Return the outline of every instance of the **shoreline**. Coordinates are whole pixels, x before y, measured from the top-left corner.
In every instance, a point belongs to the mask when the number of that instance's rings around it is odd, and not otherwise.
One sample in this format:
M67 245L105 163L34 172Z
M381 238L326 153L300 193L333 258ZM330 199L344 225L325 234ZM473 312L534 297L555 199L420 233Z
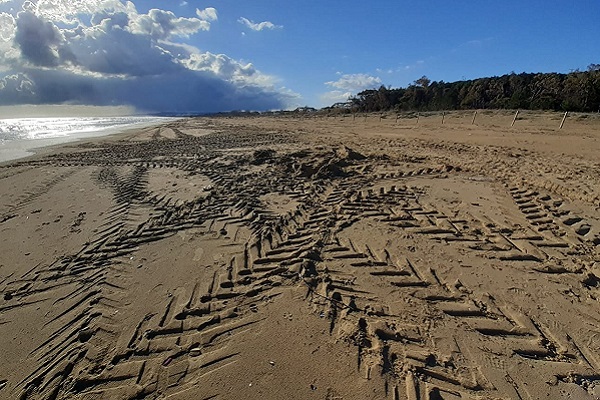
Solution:
M160 122L156 121L152 122L141 122L122 127L111 127L98 130L71 133L64 136L38 139L22 139L5 141L0 144L0 165L25 158L47 153L46 149L51 148L57 148L62 145L74 142L80 142L97 139L107 136L112 136L140 129L144 129L162 125L179 120L179 118L169 118L169 121Z

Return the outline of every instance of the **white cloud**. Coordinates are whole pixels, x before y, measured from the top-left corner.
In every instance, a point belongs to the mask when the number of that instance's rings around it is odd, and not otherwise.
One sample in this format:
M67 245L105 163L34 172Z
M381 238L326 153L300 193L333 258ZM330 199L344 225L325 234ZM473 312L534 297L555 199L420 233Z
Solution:
M235 79L239 77L249 77L258 73L257 72L251 63L243 64L236 61L222 54L215 55L209 52L204 53L195 53L190 55L189 59L182 61L189 69L199 71L209 71L220 77L227 79Z
M192 34L196 33L200 30L208 31L210 28L210 22L196 18L192 18L176 17L173 12L156 9L152 9L146 14L137 14L130 17L128 28L133 34L149 35L155 39L167 39L173 36L187 37Z
M0 91L9 91L13 93L15 97L25 102L30 98L35 95L35 84L29 78L26 74L20 73L16 73L18 74L8 75L1 79L0 80Z
M375 87L381 85L381 78L372 76L365 74L344 74L336 81L325 82L326 85L334 88L352 92L360 91L366 89Z
M321 95L320 98L321 103L325 106L331 105L335 103L342 103L348 101L353 94L352 92L347 92L336 90L328 92Z
M284 27L280 25L276 25L271 22L267 21L256 23L246 18L242 17L238 18L238 22L244 25L250 29L256 31L261 31L267 29L269 30L280 29Z
M209 112L243 109L261 110L285 108L297 103L298 95L280 86L278 80L257 70L252 63L237 61L225 55L208 53L186 43L182 38L210 28L211 21L217 21L217 11L211 7L196 12L197 17L183 18L170 11L154 9L145 14L139 13L132 2L116 0L14 0L8 8L0 2L0 105L38 104L122 105L133 106L144 111Z
M196 8L196 13L201 20L208 21L216 21L218 18L217 11L215 8L209 7L203 10L197 9Z
M381 78L372 76L365 74L343 74L336 72L341 77L336 81L325 82L326 85L334 89L321 95L320 99L323 105L331 105L332 103L345 102L352 96L361 91L374 88L381 85Z
M239 87L250 87L255 86L269 89L274 92L278 91L290 102L299 100L300 96L287 88L278 87L279 79L269 75L264 74L257 70L252 63L243 63L235 60L223 54L213 54L209 52L197 53L190 54L190 58L181 62L189 69L195 71L209 72Z
M118 12L129 12L135 9L134 4L128 1L124 3L118 0L28 0L21 1L23 10L28 11L39 17L57 22L70 23L78 23L78 16L87 15L103 11Z
M19 58L19 52L13 46L13 40L15 35L16 23L14 18L11 14L5 13L0 13L0 72L8 70L10 64Z
M15 26L15 21L13 16L7 13L0 13L0 42L8 42L12 40L14 36Z
M393 69L389 69L385 70L380 68L378 68L377 67L376 72L382 74L380 73L393 74L394 72L394 70Z

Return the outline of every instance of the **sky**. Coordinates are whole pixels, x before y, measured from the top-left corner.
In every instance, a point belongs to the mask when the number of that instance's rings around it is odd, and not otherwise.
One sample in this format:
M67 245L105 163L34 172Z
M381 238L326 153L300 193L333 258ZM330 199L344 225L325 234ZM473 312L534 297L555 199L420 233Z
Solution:
M369 3L355 0L305 0L296 2L268 0L0 0L0 106L43 105L127 107L141 113L169 113L291 109L301 106L322 107L344 101L360 91L381 86L405 87L424 75L435 81L453 81L522 72L570 72L600 61L600 0L560 1L556 0L502 1L381 0Z

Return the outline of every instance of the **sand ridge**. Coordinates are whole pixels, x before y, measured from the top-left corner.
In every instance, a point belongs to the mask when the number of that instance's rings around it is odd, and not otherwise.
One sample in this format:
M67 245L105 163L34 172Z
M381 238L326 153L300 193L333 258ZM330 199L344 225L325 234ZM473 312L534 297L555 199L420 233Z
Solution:
M156 398L185 399L288 398L347 399L600 398L600 177L596 158L600 123L586 117L560 131L545 125L545 114L534 114L517 129L504 127L505 114L484 114L474 127L468 114L449 115L441 127L435 114L416 121L388 118L310 117L195 118L93 141L67 145L32 158L1 165L0 333L3 362L0 366L0 397L28 399L129 399Z

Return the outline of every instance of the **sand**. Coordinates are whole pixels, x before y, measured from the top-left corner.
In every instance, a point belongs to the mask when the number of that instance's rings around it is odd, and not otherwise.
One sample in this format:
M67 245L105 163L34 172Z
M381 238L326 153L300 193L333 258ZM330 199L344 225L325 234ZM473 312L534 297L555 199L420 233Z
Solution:
M396 120L396 116L286 116L189 119L128 133L65 145L23 160L0 164L0 399L517 399L600 399L600 116L573 114L559 131L561 113L522 113L512 128L512 112L480 111L474 125L469 112L438 113Z

